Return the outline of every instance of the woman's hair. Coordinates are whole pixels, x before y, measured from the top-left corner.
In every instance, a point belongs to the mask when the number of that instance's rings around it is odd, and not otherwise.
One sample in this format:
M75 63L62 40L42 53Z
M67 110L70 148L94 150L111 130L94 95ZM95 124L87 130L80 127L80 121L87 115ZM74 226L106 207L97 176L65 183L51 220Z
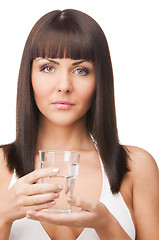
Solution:
M83 59L92 61L95 65L96 79L96 87L91 107L87 114L87 122L88 130L94 137L97 143L99 152L103 162L110 184L112 192L116 193L119 191L122 180L126 172L129 171L127 161L127 153L123 146L119 143L116 121L113 75L112 67L108 45L104 33L96 21L86 14L76 10L69 9L61 11L59 10L50 12L40 18L31 31L26 42L21 62L19 74L17 95L16 130L16 141L3 147L8 163L9 170L16 169L17 175L22 176L34 170L34 159L37 152L37 137L39 117L39 111L35 103L33 90L31 82L32 61L38 57L57 58Z

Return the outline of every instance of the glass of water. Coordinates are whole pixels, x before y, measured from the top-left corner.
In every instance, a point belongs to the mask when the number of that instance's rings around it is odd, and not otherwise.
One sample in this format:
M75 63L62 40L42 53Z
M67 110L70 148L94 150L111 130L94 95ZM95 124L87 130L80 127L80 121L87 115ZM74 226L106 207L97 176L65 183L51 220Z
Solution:
M41 181L44 183L55 183L59 185L59 184L63 186L63 190L60 193L60 197L56 200L56 204L52 207L48 209L46 209L46 211L55 212L62 212L71 213L73 209L72 208L71 204L68 204L67 199L68 194L71 195L73 194L75 185L75 180L78 175L79 162L80 154L79 152L65 151L45 151L41 150L39 151L40 159L40 168L47 168L49 167L54 168L58 168L59 170L59 175L58 173L55 177L51 177L43 178Z

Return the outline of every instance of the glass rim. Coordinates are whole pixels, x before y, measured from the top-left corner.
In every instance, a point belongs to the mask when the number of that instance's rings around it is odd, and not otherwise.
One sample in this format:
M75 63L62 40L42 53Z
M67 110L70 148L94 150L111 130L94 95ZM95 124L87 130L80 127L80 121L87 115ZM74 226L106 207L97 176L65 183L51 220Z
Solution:
M73 151L65 150L39 150L39 153L71 153L75 154L80 155L80 152Z

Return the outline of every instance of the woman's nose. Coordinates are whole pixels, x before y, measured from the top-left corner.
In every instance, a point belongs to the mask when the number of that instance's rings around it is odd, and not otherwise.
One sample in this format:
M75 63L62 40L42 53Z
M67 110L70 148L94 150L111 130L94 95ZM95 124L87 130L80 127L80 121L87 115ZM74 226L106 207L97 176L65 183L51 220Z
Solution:
M72 92L72 86L71 77L67 74L63 74L63 76L60 76L60 79L58 79L56 88L57 92L62 93L67 93L67 94Z

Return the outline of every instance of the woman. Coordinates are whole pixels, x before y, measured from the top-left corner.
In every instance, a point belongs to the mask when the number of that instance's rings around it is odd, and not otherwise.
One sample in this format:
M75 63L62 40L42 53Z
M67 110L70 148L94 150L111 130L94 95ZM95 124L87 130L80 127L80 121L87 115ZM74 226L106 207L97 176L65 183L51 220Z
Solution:
M88 239L94 240L101 239L118 239L157 240L159 235L159 174L157 166L151 155L142 149L130 146L122 146L119 142L116 123L113 82L112 66L107 42L103 32L97 23L89 16L79 11L69 9L62 11L54 11L45 15L36 23L28 37L23 53L19 75L17 99L17 119L16 138L15 142L1 147L0 164L0 180L1 184L0 189L0 231L2 240L54 239L58 240L62 239L77 240ZM75 196L68 196L68 202L81 208L81 212L68 214L49 214L41 210L56 204L56 200L62 190L62 186L38 183L40 178L50 176L56 176L60 169L38 169L39 161L38 153L39 149L66 150L81 152L79 173L77 185L78 191Z

